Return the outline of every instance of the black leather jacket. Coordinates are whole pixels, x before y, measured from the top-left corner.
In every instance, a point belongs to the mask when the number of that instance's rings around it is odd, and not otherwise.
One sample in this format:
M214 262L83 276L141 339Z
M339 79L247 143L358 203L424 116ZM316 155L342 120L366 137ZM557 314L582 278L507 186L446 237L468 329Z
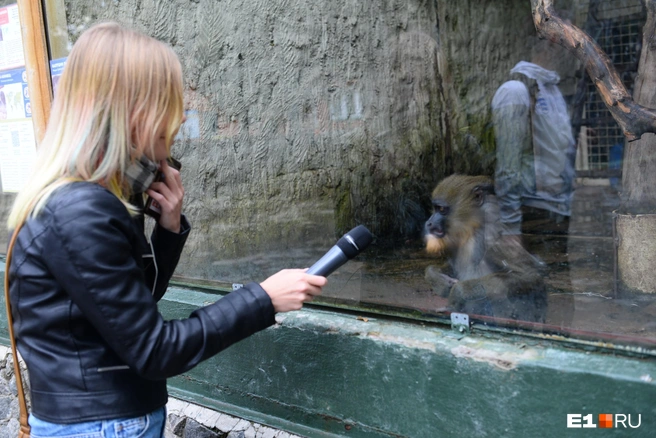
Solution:
M124 205L110 192L97 184L80 182L70 184L55 192L37 218L29 219L18 235L10 269L10 297L18 348L28 367L31 390L32 412L40 419L60 424L143 415L165 405L167 401L166 378L183 372L232 344L275 323L274 311L270 298L258 284L252 283L212 304L194 311L187 320L164 321L155 303L164 294L189 231L189 224L184 220L181 235L156 227L152 239L157 269L152 262L152 254L143 232L143 221L130 216Z

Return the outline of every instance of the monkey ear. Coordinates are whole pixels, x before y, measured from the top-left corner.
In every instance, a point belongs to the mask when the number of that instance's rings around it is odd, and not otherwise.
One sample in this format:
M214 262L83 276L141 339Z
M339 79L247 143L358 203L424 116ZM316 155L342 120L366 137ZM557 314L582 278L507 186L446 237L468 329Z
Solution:
M491 184L483 184L475 186L472 190L473 195L474 193L475 199L479 205L483 204L487 195L493 195L495 194L494 190L494 186Z

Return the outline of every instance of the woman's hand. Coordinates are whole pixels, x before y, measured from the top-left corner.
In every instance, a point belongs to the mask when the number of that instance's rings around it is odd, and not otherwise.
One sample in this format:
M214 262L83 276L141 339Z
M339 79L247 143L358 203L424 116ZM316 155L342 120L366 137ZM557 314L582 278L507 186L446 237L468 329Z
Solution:
M182 207L184 195L184 190L179 171L173 167L169 166L166 160L160 160L160 170L164 175L164 181L153 183L146 192L146 193L154 199L159 205L161 209L161 215L158 222L160 226L172 232L179 233L180 229Z
M290 269L283 270L273 275L260 284L264 290L265 290L271 299L276 312L284 312L296 310L300 310L305 302L311 301L313 297L320 294L322 287L326 285L327 281L325 277L307 274L304 272L308 269Z

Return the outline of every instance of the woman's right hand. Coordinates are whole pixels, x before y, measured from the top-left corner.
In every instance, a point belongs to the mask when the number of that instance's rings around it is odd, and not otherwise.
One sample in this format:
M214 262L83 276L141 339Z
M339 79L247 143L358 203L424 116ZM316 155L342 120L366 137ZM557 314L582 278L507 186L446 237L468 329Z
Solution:
M286 312L296 310L300 310L305 302L311 301L313 297L320 294L323 286L327 284L327 279L324 277L305 273L307 269L285 269L271 276L261 283L261 287L265 290L271 299L275 312Z

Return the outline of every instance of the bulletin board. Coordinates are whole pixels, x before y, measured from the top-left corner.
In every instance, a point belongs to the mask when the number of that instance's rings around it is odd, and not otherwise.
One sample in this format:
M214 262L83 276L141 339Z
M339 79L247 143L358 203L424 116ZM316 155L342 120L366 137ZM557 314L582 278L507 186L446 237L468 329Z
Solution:
M52 98L48 48L46 44L46 33L40 0L0 0L0 227L6 230L6 220L17 193L25 182L35 161L39 140L45 131ZM4 250L7 246L8 232L0 232L0 254L4 254ZM65 56L60 49L57 56ZM46 0L46 4L51 4L53 0Z
M20 0L19 2L0 7L0 196L19 191L29 175L36 156L37 140L44 134L52 96L50 73L41 5L40 0Z

